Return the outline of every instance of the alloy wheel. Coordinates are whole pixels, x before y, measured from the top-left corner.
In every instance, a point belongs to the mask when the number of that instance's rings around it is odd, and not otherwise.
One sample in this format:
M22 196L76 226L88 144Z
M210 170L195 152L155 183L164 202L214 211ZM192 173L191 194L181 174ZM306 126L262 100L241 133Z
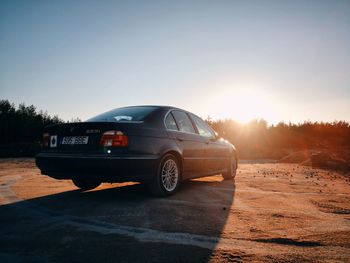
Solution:
M179 178L179 172L177 164L173 159L169 159L164 162L161 172L161 178L162 184L166 191L171 192L176 188Z

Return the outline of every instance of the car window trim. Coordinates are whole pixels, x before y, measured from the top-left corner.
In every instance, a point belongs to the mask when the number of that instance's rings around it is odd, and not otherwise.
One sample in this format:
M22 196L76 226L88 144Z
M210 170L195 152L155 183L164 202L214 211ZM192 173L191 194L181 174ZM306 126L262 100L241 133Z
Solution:
M175 131L179 131L179 127L176 120L174 116L171 112L172 111L168 111L165 116L164 121L164 125L166 129L166 130ZM175 124L177 128L177 130L169 129L166 124L166 120L169 114L170 114L175 122Z
M175 121L178 128L178 130L176 131L188 134L194 134L199 135L197 130L195 126L193 125L193 121L190 117L188 113L189 112L187 112L183 110L182 110L175 109L171 110L171 113ZM179 128L179 126L175 117L174 114L172 114L173 111L177 111L185 113L185 114L189 119L193 129L194 129L195 132L194 133L190 132L181 131Z
M199 131L196 125L195 124L194 120L191 118L191 113L187 112L185 112L190 120L194 129L196 133L196 134L200 135L199 132Z
M212 139L210 138L215 138L215 132L203 119L196 115L192 113L189 114L192 115L198 118L204 122L204 123L211 133L211 136L206 136L199 134L198 128L196 127L197 130L199 135L203 137L203 138ZM192 117L193 116L190 116L192 121L193 121L194 125L196 126L195 122Z
M191 117L190 118L189 113L183 110L175 109L171 109L165 114L164 121L164 125L166 129L166 130L171 131L179 132L181 133L194 135L198 135L202 137L198 132L197 128L194 124L193 126L193 121ZM172 113L173 111L177 111L185 113L187 116L189 118L194 130L195 130L195 133L189 132L180 131L179 128L178 124L175 117L174 116ZM176 125L178 129L179 130L176 130L168 129L166 125L166 119L169 114L172 114L173 117L175 121Z

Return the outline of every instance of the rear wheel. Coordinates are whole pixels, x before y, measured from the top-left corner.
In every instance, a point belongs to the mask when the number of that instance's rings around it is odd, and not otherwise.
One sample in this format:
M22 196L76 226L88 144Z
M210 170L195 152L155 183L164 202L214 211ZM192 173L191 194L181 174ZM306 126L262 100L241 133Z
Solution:
M180 183L181 174L181 170L179 164L179 162L174 155L170 154L166 154L161 160L158 168L157 173L153 181L149 185L149 189L152 194L159 196L167 196L173 194L177 189Z
M227 168L227 172L222 174L223 178L226 180L235 179L237 168L237 162L235 158L235 157L232 156L230 160Z
M82 190L89 190L93 189L97 187L101 184L101 182L96 180L88 179L74 178L72 180L75 186L76 186Z

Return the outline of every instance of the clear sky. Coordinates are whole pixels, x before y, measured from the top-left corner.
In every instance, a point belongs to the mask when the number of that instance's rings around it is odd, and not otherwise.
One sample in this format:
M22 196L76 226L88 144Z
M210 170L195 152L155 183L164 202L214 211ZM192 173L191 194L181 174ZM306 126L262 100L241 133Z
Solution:
M203 117L209 115L213 118L231 118L243 121L263 117L271 123L282 121L301 122L305 120L350 120L350 1L323 0L229 1L165 1L60 1L7 1L1 0L0 5L0 98L16 103L25 102L68 120L74 117L86 118L119 106L144 104L171 105L187 109Z

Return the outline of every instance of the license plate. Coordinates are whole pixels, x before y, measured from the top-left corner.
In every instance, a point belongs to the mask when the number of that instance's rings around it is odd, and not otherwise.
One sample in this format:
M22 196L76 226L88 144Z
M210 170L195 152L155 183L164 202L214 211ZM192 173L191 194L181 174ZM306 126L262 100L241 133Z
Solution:
M69 145L80 145L87 144L89 136L70 136L66 137L63 137L62 143L60 144Z

